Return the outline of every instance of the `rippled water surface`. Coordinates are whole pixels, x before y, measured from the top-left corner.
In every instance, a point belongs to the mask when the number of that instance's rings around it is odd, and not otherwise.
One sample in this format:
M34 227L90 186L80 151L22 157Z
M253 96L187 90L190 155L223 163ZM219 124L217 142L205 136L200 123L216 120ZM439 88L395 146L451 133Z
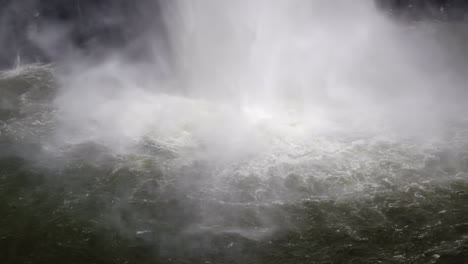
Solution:
M58 133L71 128L62 124L62 112L55 107L57 81L51 67L34 65L2 73L0 80L0 252L4 263L466 263L468 246L468 124L463 119L447 121L442 131L435 136L422 138L411 134L390 133L384 126L371 129L330 129L325 132L308 133L299 114L279 119L263 117L260 110L250 108L243 111L250 125L239 129L239 137L211 141L198 135L217 128L210 125L220 112L229 119L229 110L222 106L175 96L161 95L160 103L177 110L180 103L192 113L191 120L172 120L170 131L158 131L158 122L168 122L162 118L144 134L127 142L123 148L116 148L116 142L76 137L74 141L58 137ZM238 123L219 130L230 130L245 124ZM236 140L252 140L238 142L244 151L236 150Z

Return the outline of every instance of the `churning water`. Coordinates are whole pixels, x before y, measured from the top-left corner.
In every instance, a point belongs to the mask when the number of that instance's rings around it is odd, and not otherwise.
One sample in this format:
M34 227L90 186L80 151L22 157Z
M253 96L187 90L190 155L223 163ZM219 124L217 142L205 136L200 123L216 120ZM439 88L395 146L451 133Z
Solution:
M468 124L465 102L464 26L424 22L403 26L382 15L367 1L254 1L176 0L162 5L169 47L155 46L148 56L154 63L132 61L122 51L98 61L73 55L55 65L21 65L0 74L0 247L7 263L465 263L468 235ZM150 34L143 41L158 43Z

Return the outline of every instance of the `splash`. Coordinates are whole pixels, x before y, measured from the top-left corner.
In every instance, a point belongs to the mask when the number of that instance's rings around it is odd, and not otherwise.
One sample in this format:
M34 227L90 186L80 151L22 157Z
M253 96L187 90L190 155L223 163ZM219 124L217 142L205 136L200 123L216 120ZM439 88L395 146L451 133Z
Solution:
M224 262L241 263L254 262L259 253L267 260L281 258L295 263L316 260L340 262L336 257L368 244L371 249L362 257L350 256L351 260L376 261L372 254L395 263L429 263L444 250L451 247L461 256L463 238L460 234L466 185L468 133L464 112L463 74L458 69L458 50L446 51L445 41L439 42L435 36L447 36L443 25L423 24L401 25L378 13L371 1L318 1L296 0L261 1L175 0L161 3L165 35L154 34L151 22L142 30L148 35L133 40L129 48L151 46L144 61L135 61L124 48L98 58L83 57L79 52L64 55L64 59L52 66L23 66L0 74L0 126L1 162L10 176L0 177L0 188L13 186L25 173L48 175L44 185L32 180L30 199L5 198L13 204L26 205L36 209L36 199L52 196L55 207L44 201L46 219L52 233L64 222L76 228L75 218L97 226L113 227L120 237L136 245L143 245L158 253L157 259L168 263L175 259L182 262ZM8 155L24 156L28 167L17 169ZM78 229L84 246L93 232ZM313 249L291 257L290 248ZM120 247L121 242L105 240L104 246ZM442 240L430 232L448 233ZM393 244L378 244L390 237ZM252 244L262 250L250 252Z

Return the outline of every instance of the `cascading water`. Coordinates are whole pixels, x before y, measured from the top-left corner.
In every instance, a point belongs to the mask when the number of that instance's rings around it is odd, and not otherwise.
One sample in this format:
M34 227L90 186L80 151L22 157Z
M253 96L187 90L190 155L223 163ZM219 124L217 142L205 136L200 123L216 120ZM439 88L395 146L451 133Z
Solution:
M422 22L411 25L399 24L375 9L372 1L263 1L176 0L160 2L167 47L160 44L161 34L152 33L153 26L149 21L146 37L135 39L132 45L149 46L144 63L131 59L127 49L117 50L104 58L94 59L72 52L54 65L21 65L0 74L0 212L5 216L0 222L0 247L8 263L94 262L113 263L463 263L466 257L467 237L468 124L464 116L466 92L462 46L465 40L456 25ZM41 44L48 35L60 36L53 28L39 38Z

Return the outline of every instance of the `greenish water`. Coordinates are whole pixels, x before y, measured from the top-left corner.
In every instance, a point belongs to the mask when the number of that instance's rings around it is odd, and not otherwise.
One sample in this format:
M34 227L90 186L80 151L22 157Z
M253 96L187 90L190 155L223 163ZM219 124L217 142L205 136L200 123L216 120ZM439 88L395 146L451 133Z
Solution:
M219 162L203 159L183 159L186 154L162 147L150 139L141 140L132 151L117 153L107 145L92 141L51 148L57 125L56 110L51 102L55 93L55 81L49 69L41 67L3 76L0 82L0 194L0 263L301 263L466 263L468 246L468 125L461 121L448 124L444 136L435 141L364 134L339 134L316 137L317 146L332 145L336 151L310 149L281 158L264 157L248 162Z

